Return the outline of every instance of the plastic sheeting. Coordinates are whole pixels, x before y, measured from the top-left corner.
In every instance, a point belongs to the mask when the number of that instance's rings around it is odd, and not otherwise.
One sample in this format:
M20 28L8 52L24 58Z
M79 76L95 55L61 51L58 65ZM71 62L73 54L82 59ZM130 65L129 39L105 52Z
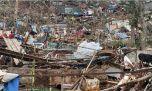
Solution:
M124 62L125 68L132 68L130 66L134 67L134 66L131 60L126 56L124 56Z
M19 80L20 80L19 76L15 78L4 84L4 88L3 91L19 91Z
M81 59L86 58L91 58L89 57L93 56L94 52L95 52L102 49L102 47L100 47L100 44L95 42L90 42L84 41L81 43L80 44L77 49L78 50L74 53L74 57L79 59L83 58Z
M122 39L124 39L128 38L128 35L125 33L116 33L116 37L117 36Z
M8 82L13 79L14 79L19 76L18 74L8 73L6 73L3 78L2 81L3 82Z
M31 28L32 26L32 31L33 31L37 33L37 25L36 24L32 24Z
M0 76L2 80L0 81L4 82L4 84L0 84L0 90L4 89L2 90L4 91L18 91L19 87L19 75L17 74L11 73L7 73L4 71L0 70Z

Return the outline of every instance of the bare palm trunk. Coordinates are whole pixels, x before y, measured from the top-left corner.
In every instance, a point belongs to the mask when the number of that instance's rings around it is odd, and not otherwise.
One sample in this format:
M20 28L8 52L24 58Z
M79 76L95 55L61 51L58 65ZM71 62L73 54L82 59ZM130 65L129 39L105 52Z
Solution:
M135 46L135 28L133 27L131 27L131 42L130 40L131 44L130 42L132 48L133 47Z
M143 1L139 1L139 3L141 7L140 6L141 10L141 14L140 18L141 20L141 24L143 31L141 35L141 47L143 50L146 46L146 24L144 19L143 6Z
M15 7L14 18L14 26L16 30L16 23L18 12L18 5L19 1L17 0L16 1Z

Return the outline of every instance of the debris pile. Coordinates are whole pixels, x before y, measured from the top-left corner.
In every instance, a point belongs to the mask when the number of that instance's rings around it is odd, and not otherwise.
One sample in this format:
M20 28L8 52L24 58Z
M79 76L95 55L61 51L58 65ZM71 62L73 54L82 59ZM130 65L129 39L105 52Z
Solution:
M4 14L2 20L3 20L0 24L0 73L2 83L0 85L0 90L9 91L13 91L24 90L28 88L34 89L34 87L45 88L54 87L63 91L151 91L152 87L151 79L152 81L152 61L152 51L150 43L148 42L151 37L150 26L151 28L151 16L148 15L142 12L144 6L147 2L141 1L137 2L133 1L125 1L119 2L114 0L106 1L94 0L74 1L68 0L64 1L60 0L46 1L24 1L16 0L15 3L8 0L7 2L1 1L4 5L8 3L10 7L15 5L15 14L11 16L12 9ZM13 24L8 24L13 21ZM146 49L147 46L149 50ZM148 11L146 7L146 11Z

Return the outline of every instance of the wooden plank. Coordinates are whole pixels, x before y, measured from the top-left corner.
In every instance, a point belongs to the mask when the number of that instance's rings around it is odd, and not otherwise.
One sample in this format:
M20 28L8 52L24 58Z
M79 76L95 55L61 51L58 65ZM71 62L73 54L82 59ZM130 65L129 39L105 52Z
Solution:
M10 46L11 48L12 49L8 49L16 52L18 52L18 50L15 46L10 39L6 38L5 39L7 42L7 46Z
M12 45L13 48L11 49L14 51L19 52L19 49L17 45L16 46L17 42L14 43L13 39L5 38L9 41L9 45ZM6 34L9 35L10 33L10 31L6 31Z
M18 48L17 48L11 39L3 37L10 51L11 50L17 52L19 52ZM19 60L15 58L13 58L16 65L19 63ZM10 31L6 31L6 34L9 35L10 33Z
M21 49L20 43L16 40L18 39L11 39L16 47L17 47L18 51L19 53Z
M13 38L11 39L7 39L10 40L15 49L12 50L15 50L16 52L20 52L22 48L20 45L22 44L16 40L18 39ZM8 36L11 32L10 31L6 31L6 33ZM24 49L23 52L25 52Z
M7 49L12 50L12 46L9 45L9 41L4 37L3 38L7 46Z
M15 39L11 39L3 37L4 40L9 50L15 51L16 52L20 52L21 47L20 46L19 42ZM19 63L19 60L15 58L13 58L16 65L17 64ZM12 32L9 31L4 32L8 35ZM2 31L0 31L1 35L2 33Z
M8 49L13 51L17 52L17 49L14 49L14 45L11 44L11 41L6 38L4 38L5 41L8 47ZM14 61L16 65L19 63L19 60L15 58L13 58Z

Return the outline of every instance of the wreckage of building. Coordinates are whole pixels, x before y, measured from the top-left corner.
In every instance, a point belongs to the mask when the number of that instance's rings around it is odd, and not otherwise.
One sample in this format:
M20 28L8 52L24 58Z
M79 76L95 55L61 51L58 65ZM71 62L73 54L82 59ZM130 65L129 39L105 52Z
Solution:
M86 55L83 56L83 52L90 50L96 50L83 45L81 45L77 48L81 48L81 50L79 50L82 54L76 56L73 54L73 50L65 48L53 49L46 49L35 47L32 45L25 44L19 45L14 37L13 39L4 37L1 38L1 43L3 43L3 46L2 44L0 49L1 59L1 69L7 69L7 72L18 74L21 78L20 82L20 86L22 89L31 87L31 85L40 87L44 88L55 87L61 86L62 90L67 89L86 89L90 89L88 88L87 88L86 84L91 84L92 82L96 83L96 88L93 89L95 89L103 91L107 91L121 88L122 87L126 89L127 89L131 87L136 90L138 86L140 87L144 85L144 80L148 81L151 77L151 67L143 67L139 69L130 70L132 66L134 68L135 64L131 61L130 62L130 58L136 62L137 63L139 63L138 60L135 55L137 55L143 53L136 50L138 49L129 48L115 49L117 50L111 49L103 49L103 47L99 47L100 50L95 52L93 56L90 58L81 58ZM126 58L122 52L129 54L131 54ZM124 76L120 81L119 79L124 75ZM21 48L20 51L18 51L18 48ZM87 44L86 40L83 42ZM34 84L32 81L34 77ZM30 51L30 53L26 52ZM78 86L76 85L80 85L80 87ZM148 53L149 51L145 52ZM97 48L98 44L96 47Z
M8 0L4 1L0 1L0 73L1 82L0 87L0 91L72 91L152 91L152 59L151 22L151 0L141 1L130 1L109 0L105 1L97 0L49 0L43 1L39 0L35 1L17 0L15 1Z

